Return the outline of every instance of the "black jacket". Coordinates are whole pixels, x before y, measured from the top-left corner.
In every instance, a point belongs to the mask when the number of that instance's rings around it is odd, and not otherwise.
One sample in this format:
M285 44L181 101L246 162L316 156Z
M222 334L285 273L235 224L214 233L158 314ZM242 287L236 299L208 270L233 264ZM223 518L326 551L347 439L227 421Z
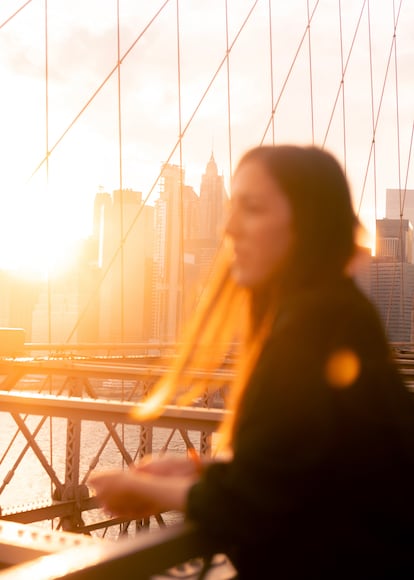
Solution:
M382 324L374 307L348 278L295 293L285 300L242 400L234 441L234 460L211 465L188 495L187 516L194 521L230 555L242 578L313 579L390 579L414 577L414 403L393 362Z

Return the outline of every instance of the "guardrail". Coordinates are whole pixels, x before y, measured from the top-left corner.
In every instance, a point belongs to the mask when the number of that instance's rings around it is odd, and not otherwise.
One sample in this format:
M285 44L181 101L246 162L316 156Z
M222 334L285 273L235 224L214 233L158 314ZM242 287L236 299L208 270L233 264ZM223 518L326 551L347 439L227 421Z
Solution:
M151 532L144 532L134 538L124 538L117 542L113 542L102 540L94 541L84 536L59 532L45 533L30 526L23 526L4 522L0 524L0 565L7 568L0 572L0 580L57 580L65 578L73 580L109 580L132 577L136 580L144 580L166 578L230 578L234 571L229 561L222 555L216 553L217 549L207 538L203 536L195 525L188 522Z

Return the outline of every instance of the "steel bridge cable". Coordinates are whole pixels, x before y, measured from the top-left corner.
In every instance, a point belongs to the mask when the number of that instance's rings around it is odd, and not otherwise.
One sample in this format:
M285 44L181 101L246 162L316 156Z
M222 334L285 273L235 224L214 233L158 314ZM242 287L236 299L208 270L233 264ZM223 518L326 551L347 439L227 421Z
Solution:
M307 0L307 12L308 24L307 28L308 32L308 44L309 66L310 98L311 118L311 125L312 141L313 145L315 141L314 132L314 114L313 91L313 85L312 62L312 51L311 34L309 0Z
M398 174L399 203L400 209L400 220L403 216L403 209L404 209L401 198L401 164L400 141L400 132L399 109L398 79L397 51L397 40L395 30L395 0L393 0L393 10L394 32L394 59L395 81L395 88L396 110L396 119L397 141Z
M177 331L181 329L183 320L184 298L184 212L183 207L184 203L183 194L184 189L183 178L183 155L182 140L181 136L182 132L182 112L181 89L181 56L180 33L180 19L179 0L176 0L176 32L177 54L177 80L178 102L178 121L179 147L179 213L180 217L179 240L179 246L178 299L178 316L176 322L176 340L177 338Z
M120 40L120 23L119 0L117 0L116 5L117 50L117 100L118 122L118 154L119 176L119 201L120 239L122 242L124 235L124 205L123 200L124 196L123 187L123 166L122 133L122 110L121 87L121 63ZM121 342L124 343L124 337L125 295L124 279L125 257L124 246L121 242L120 247L120 294L121 298L120 303L120 328Z
M228 132L228 143L229 165L229 172L230 180L233 173L232 162L232 153L231 118L231 110L230 71L229 46L229 29L228 6L228 0L225 0L225 22L226 44L226 62L227 84L227 110ZM231 186L231 180L230 182L230 188Z
M375 117L374 94L373 68L372 49L371 25L370 4L370 0L367 0L367 18L368 34L369 56L370 93L371 101L371 108L372 140L373 166L374 201L375 220L377 217L377 176L376 153L375 130Z
M338 1L339 15L339 25L340 47L341 71L341 76L340 91L342 95L342 121L343 143L343 160L345 175L347 174L347 155L346 132L346 114L345 101L346 103L345 94L344 71L343 37L342 22L342 11L341 0Z
M19 8L10 16L2 23L0 25L0 30L7 24L21 11L29 4L30 4L32 0L29 0Z
M393 52L396 57L396 32L402 4L402 0L400 2L397 17L395 14L395 5L393 1L393 35L379 104L376 118L375 119L372 91L373 82L371 76L372 125L373 123L373 132L370 150L359 207L361 206L372 155L373 157L374 171L375 219L377 209L376 186L376 158L375 137L380 115L383 98ZM399 240L400 262L400 294L399 298L400 314L404 313L404 269L403 265L404 257L402 254L402 215L401 198L400 200L400 235ZM398 254L393 261L392 282L385 317L385 327L389 328L391 309L393 304L397 273L397 268ZM400 158L399 154L400 148L399 127L397 127L398 153L399 187L401 193L400 166ZM371 45L370 26L369 29L370 53L371 75L372 73L372 63L371 59L372 55ZM379 287L379 281L378 262L376 268L376 279L377 287ZM397 117L398 122L398 84L396 88ZM369 2L368 4L368 23L370 24ZM397 81L397 67L395 66L396 83Z
M275 136L274 115L273 111L274 105L274 86L273 63L273 35L272 28L273 30L272 21L271 0L268 0L268 8L269 30L269 37L270 67L270 80L271 102L271 112L272 110L271 118L272 140L272 144L275 145Z
M359 206L359 211L360 211L366 184L371 157L373 149L373 146L375 142L376 132L380 116L384 94L389 72L392 55L395 43L396 34L400 13L402 2L402 0L400 0L399 10L394 25L394 30L390 50L388 57L386 69L381 94L374 126L373 133L371 141L371 146L369 152L363 184Z
M230 54L240 35L246 25L259 1L255 0L252 6L248 12L232 42L226 54L220 62L218 66L196 106L182 130L181 134L171 150L164 163L168 165L179 145L180 141L185 135L200 107L207 95L223 66L226 61L227 54ZM100 279L91 292L90 299L86 302L85 306L79 316L77 321L69 335L66 342L70 341L77 329L79 325L93 301L101 285L111 269L119 253L119 246L115 251ZM143 208L159 182L162 175L162 169L158 174L143 201L142 205L135 215L130 224L121 243L124 244L140 216ZM70 124L74 125L75 120Z
M48 25L48 0L44 0L44 32L45 40L44 44L45 58L44 65L45 63L45 151L47 160L45 165L46 177L46 183L47 189L49 184L49 74ZM47 310L48 332L48 338L49 342L52 342L52 281L50 275L47 278ZM49 460L52 470L53 468L53 418L49 416L49 431L50 435L49 440ZM52 389L51 377L48 378L49 389L50 393ZM51 495L53 492L53 483L51 478L50 483Z
M405 286L404 284L405 274L403 266L403 262L405 258L402 253L403 249L403 213L404 207L401 198L401 167L400 144L399 107L398 80L397 51L397 40L395 30L396 19L395 12L395 1L393 0L393 11L394 33L394 60L395 82L396 114L397 146L397 157L398 161L397 165L398 173L399 207L400 208L399 219L400 220L399 227L399 245L401 268L401 277L400 284L401 290L400 311L401 317L407 328L409 329L409 321L403 316L404 312L404 296Z
M119 175L119 203L120 235L120 241L124 236L124 205L123 176L123 166L122 113L121 76L121 65L120 34L120 13L119 0L117 0L116 5L117 50L117 98L118 120L118 153ZM120 251L120 270L119 274L120 278L120 327L121 343L125 343L125 251L124 244L121 244ZM121 427L122 445L124 445L125 435L124 423ZM121 385L121 399L124 400L124 381L122 378ZM122 465L124 466L125 457L122 453Z
M275 105L273 107L271 115L267 124L264 131L260 144L262 145L265 140L268 131L273 121L275 114L285 90L291 74L293 70L301 50L303 44L308 33L308 28L313 18L317 8L319 4L319 0L317 0L314 7L304 32L301 38L297 49L295 53L294 57L284 81Z
M402 0L400 0L399 10L397 16L394 20L394 27L392 40L385 73L379 105L373 129L373 133L368 158L359 205L358 214L359 214L362 203L370 165L371 157L375 141L377 127L379 120L383 99L391 61L394 45L395 47L396 32L402 4ZM392 276L391 290L385 320L385 325L387 329L389 322L390 305L393 299L393 295L395 283L395 263L394 266L394 270ZM379 278L378 265L377 263L376 274L376 278L377 288L379 288ZM377 208L375 203L375 213Z
M409 149L407 163L407 167L405 180L404 185L403 201L403 205L404 207L408 183L409 172L410 166L412 149L414 133L414 123L413 121Z
M138 36L124 53L115 66L111 70L99 86L67 127L49 150L48 157L52 153L79 119L91 103L100 92L126 58L131 52L139 41L144 35L162 12L170 0L166 0L150 20ZM43 158L26 181L30 181L47 160Z
M322 144L324 148L328 137L329 133L336 109L337 104L341 93L342 92L345 79L345 75L349 64L360 25L364 11L366 0L363 0L362 6L352 40L351 44L346 61L345 65L342 69L342 75L338 90L336 95L328 124Z
M400 143L399 103L398 82L397 49L397 40L395 30L396 17L395 12L395 0L393 0L393 12L394 34L394 61L395 83L396 120L397 142L397 159L399 202L400 211L399 220L399 244L401 268L401 279L400 283L401 287L401 294L400 311L402 319L405 324L405 329L409 331L410 323L403 315L404 311L404 302L405 286L404 284L405 274L403 266L403 262L405 258L403 255L403 248L406 248L403 244L403 207L401 197L401 166Z
M46 189L48 187L49 181L49 77L48 54L48 5L47 0L44 0L44 50L45 58L44 62L45 68L45 160ZM48 332L48 338L49 342L52 342L52 310L51 306L52 298L51 278L48 275L47 284L47 310Z

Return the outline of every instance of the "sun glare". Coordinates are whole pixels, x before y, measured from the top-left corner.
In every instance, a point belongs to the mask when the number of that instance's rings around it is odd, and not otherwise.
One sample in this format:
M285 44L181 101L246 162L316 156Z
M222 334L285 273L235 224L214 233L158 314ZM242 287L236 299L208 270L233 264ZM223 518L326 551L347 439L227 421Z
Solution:
M20 195L12 198L2 204L0 222L0 269L7 270L26 278L45 278L56 275L65 270L70 264L74 256L75 240L71 230L71 216L60 200L47 197Z

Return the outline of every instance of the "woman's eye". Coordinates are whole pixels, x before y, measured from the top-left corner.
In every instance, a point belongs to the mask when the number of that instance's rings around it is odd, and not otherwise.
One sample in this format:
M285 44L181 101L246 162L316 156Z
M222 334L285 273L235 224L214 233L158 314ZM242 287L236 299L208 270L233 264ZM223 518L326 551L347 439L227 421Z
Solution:
M243 209L248 213L261 213L263 210L262 206L258 204L254 203L245 203Z

